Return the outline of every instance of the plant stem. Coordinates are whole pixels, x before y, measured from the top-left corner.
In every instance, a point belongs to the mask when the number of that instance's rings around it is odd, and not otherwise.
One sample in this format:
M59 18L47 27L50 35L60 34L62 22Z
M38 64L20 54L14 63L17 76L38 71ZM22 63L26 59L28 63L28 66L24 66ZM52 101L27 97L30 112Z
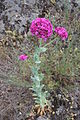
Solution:
M42 45L42 39L40 39L39 43L40 41L40 48Z
M57 38L54 39L42 47L45 47L49 45L54 42Z

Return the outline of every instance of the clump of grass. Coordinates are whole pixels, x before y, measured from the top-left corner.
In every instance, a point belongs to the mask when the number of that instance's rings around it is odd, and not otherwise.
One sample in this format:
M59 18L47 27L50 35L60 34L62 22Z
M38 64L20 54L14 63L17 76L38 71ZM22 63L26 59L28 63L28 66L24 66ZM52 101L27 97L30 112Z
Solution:
M46 78L44 79L46 79L49 87L50 89L52 86L53 90L55 85L57 88L60 84L60 80L62 80L63 83L66 82L67 79L69 83L72 82L72 79L75 80L75 77L78 77L79 71L80 62L79 58L80 56L80 52L78 48L77 47L73 47L73 43L72 41L70 42L71 41L66 41L66 43L61 43L59 44L58 42L58 47L55 45L51 46L50 45L48 50L44 57L42 57L43 62L42 64L42 68L44 68L43 71L45 72L46 76ZM55 81L55 80L59 82L58 85ZM55 79L55 74L58 77L56 78ZM52 80L53 82L50 81ZM49 86L50 85L51 83L51 86ZM46 63L46 67L45 65Z

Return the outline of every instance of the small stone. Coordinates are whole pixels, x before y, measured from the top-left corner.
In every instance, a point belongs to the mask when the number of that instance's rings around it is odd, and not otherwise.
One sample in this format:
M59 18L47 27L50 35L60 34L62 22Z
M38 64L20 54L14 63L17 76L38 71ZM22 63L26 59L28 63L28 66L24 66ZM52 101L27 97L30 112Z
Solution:
M19 112L20 115L23 115L21 114L23 113Z
M61 99L61 94L58 94L58 98Z
M74 116L77 116L77 114L74 114Z
M41 116L36 119L38 120L48 120L48 118L44 116L43 117Z
M69 107L72 109L73 107L74 106Z
M72 112L71 114L72 118L74 115Z
M54 110L53 112L53 116L55 114Z

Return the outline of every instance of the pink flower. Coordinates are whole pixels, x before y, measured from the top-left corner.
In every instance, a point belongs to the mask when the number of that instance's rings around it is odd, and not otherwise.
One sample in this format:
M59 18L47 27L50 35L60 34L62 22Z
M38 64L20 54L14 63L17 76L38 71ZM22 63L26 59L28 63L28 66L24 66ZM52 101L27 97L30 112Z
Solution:
M28 56L24 54L23 54L19 56L19 60L25 61L24 60L28 59Z
M56 27L54 31L56 32L56 34L60 36L63 41L68 38L68 34L67 30L63 27Z
M53 32L53 27L51 23L48 19L42 18L36 18L36 19L32 21L30 28L30 30L32 34L32 35L36 35L39 39L40 38L44 39L45 42L52 34Z

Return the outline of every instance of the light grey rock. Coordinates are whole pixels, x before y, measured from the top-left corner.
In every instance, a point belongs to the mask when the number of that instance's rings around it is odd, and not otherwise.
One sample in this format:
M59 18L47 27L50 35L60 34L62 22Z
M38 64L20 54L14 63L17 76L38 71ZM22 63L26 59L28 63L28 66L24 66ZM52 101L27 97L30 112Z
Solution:
M44 117L41 116L36 119L38 120L49 120L47 117L43 116Z

